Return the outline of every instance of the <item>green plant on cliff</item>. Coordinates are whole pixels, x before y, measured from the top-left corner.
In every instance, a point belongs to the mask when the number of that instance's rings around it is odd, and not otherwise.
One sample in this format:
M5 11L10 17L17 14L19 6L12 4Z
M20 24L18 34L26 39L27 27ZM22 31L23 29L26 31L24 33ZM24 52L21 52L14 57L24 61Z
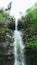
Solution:
M26 29L30 29L34 32L37 32L37 4L36 6L34 5L35 6L28 9L27 10L25 15L21 17L21 22L23 22L24 27L25 31Z
M36 48L37 48L37 10L36 6L37 8L37 4L34 8L31 8L26 11L26 18L30 19L29 20L28 23L29 21L28 25L28 29L29 27L30 29L33 33L31 34L33 34L32 37L35 36L34 32L35 34L36 32L36 37L32 40L28 39L31 41L27 42L26 46L27 44L27 47ZM30 31L30 33L31 33L31 32ZM31 37L31 39L32 39L32 38Z
M28 48L37 49L37 38L36 36L34 40L31 38L29 38L26 42L26 48Z
M35 36L34 32L35 34L36 32L36 36L34 40L33 38L32 42L31 39L29 43L28 41L26 45L28 46L26 47L30 47L34 49L35 48L36 50L37 46L37 4L34 8L31 8L26 11L27 12L26 15L29 19L29 23L28 26L31 30L33 33L33 36L31 37Z
M28 23L29 21L29 25L28 25L31 30L37 32L37 8L35 7L36 8L31 8L26 11L26 15L29 20Z
M21 17L20 21L23 23L24 31L27 33L24 33L26 37L26 47L37 48L37 4L34 5L34 6L28 9L27 10L25 15ZM32 38L34 35L36 39L34 40L35 39L31 40L30 39L32 39ZM29 42L28 41L29 38Z
M0 46L2 41L3 42L4 41L5 43L5 37L6 35L4 34L9 33L12 31L8 28L8 25L9 23L14 21L14 17L10 16L10 14L9 14L2 9L0 11Z
M3 19L12 18L12 16L11 16L6 12L2 9L0 9L0 22L3 22L5 20Z
M8 23L12 22L13 20L14 22L14 17L10 16L10 14L9 14L2 9L0 11L0 32L4 32L2 31L6 32L4 31L8 30Z

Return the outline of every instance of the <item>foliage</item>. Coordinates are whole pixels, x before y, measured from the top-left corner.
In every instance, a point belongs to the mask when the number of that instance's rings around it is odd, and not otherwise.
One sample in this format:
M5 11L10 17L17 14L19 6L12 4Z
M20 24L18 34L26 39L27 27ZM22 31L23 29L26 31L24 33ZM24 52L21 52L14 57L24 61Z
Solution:
M9 14L2 9L0 11L0 33L2 30L2 32L8 29L8 25L9 23L14 21L16 19L12 16L9 15L11 14Z
M2 10L2 13L0 9L0 22L4 20L4 18L12 18L12 16L11 16L6 12Z
M29 25L28 25L31 30L33 31L37 31L37 9L36 8L32 8L27 10L27 14L26 15L29 20Z
M35 6L28 9L27 10L25 15L21 17L20 21L23 22L24 29L26 32L27 28L29 31L29 29L33 31L33 32L37 32L37 4L36 6L34 5Z
M26 48L28 48L37 49L37 36L36 39L32 40L34 39L30 38L26 41Z
M37 4L34 5L34 6L28 9L27 8L26 14L24 14L21 18L20 20L19 18L19 22L20 22L24 25L23 26L22 30L23 28L26 33L23 34L25 35L24 40L26 38L26 43L26 47L35 48L37 48L37 38L36 36L33 40L32 37L36 35L37 35ZM28 37L27 39L26 37L27 35ZM29 38L30 35L32 36L30 37ZM19 23L19 24L20 24L21 23ZM25 41L24 41L24 42L25 42Z
M33 7L35 8L31 8L26 11L26 18L30 19L29 20L28 23L29 21L28 26L28 28L32 29L30 30L34 32L33 33L35 32L36 34L36 37L34 38L33 36L35 35L34 33L33 35L32 37L35 39L32 40L30 40L31 39L33 38L30 38L29 37L29 41L30 42L26 42L26 46L27 45L26 47L30 47L30 48L37 49L37 7L36 9L37 5L35 6ZM30 33L31 33L31 32L30 31Z
M4 9L1 9L0 12L0 46L2 41L3 42L4 41L5 43L5 37L6 35L5 34L9 32L10 34L11 30L8 28L8 24L14 21L15 19L15 18L11 16L6 12L2 10Z

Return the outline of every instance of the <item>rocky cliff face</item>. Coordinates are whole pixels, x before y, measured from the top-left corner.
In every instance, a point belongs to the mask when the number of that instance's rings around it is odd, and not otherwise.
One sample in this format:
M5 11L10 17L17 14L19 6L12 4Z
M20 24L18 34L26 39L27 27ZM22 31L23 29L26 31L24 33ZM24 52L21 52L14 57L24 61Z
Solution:
M15 28L15 22L12 22L8 23L7 28L6 25L4 30L4 27L1 31L0 29L1 32L0 33L0 65L14 65L14 60L13 47L14 49L13 43L14 41L13 36ZM32 50L32 45L29 49L26 45L27 40L29 43L30 38L32 41L36 35L37 34L30 31L32 30L24 30L24 28L23 24L19 22L18 25L18 31L19 29L22 33L22 37L25 47L25 51L24 49L25 53L24 52L25 56L26 61L25 59L26 62L26 65L37 65L37 50L33 49ZM36 38L35 37L35 39L36 39Z
M26 65L37 65L37 49L35 50L36 49L26 48L25 56L26 60Z

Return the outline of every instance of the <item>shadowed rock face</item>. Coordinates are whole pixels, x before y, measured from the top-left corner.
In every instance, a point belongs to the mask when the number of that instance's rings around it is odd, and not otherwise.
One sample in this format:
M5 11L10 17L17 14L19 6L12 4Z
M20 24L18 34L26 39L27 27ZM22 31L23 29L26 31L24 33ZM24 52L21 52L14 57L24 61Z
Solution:
M14 22L10 22L8 26L9 29L15 30L15 20ZM18 30L20 30L24 29L24 24L23 26L22 22L18 22Z
M33 50L30 48L26 48L25 51L26 63L26 65L37 65L37 50L33 49Z
M11 22L8 24L8 28L14 30L15 30L15 22Z
M14 60L13 47L13 40L12 35L13 37L13 32L9 31L4 32L6 33L1 33L0 38L1 38L0 43L0 65L14 65Z
M20 30L24 29L24 26L22 22L18 22L18 30Z
M13 54L7 55L0 54L0 65L14 65L14 55Z

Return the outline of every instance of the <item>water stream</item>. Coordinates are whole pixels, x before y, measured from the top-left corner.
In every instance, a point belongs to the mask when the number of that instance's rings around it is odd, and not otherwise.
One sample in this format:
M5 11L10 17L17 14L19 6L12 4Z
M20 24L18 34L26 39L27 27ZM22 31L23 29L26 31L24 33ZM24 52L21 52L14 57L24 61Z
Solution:
M16 20L15 24L15 28L14 35L14 44L13 42L14 46L14 54L15 60L14 65L25 65L24 62L24 47L21 35L22 35L20 31L18 31L17 26L18 26L18 22Z

